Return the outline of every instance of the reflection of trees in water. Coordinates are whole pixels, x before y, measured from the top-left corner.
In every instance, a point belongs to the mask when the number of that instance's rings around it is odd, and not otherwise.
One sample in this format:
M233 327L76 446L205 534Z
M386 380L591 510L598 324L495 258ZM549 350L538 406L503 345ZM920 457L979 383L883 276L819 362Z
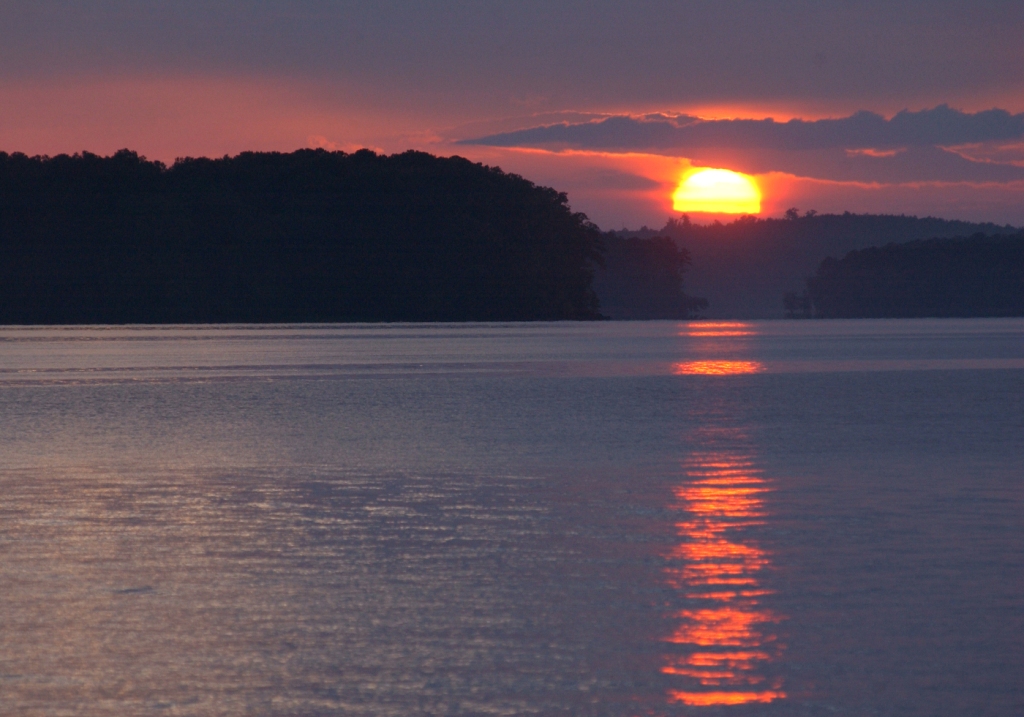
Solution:
M695 706L765 703L786 697L780 681L771 681L763 669L784 650L772 627L781 619L761 604L768 591L761 586L760 575L770 565L770 555L743 535L746 528L763 524L766 515L762 498L769 488L749 456L728 452L694 455L684 466L688 480L674 490L679 502L675 507L687 516L675 525L681 541L670 553L669 584L684 592L692 606L675 614L679 624L666 640L674 649L666 656L662 672L679 678L679 686L668 693L672 701Z

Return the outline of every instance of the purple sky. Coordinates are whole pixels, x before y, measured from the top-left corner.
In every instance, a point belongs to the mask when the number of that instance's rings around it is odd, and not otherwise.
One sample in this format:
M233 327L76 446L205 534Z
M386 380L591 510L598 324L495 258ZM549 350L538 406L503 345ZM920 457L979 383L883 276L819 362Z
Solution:
M605 227L661 225L671 212L670 194L682 170L697 164L755 173L765 193L764 212L778 215L786 208L910 213L1024 224L1024 2L789 2L606 2L486 2L331 2L91 0L87 2L0 2L0 150L48 154L86 150L106 154L126 146L167 162L179 157L318 146L349 150L364 146L391 152L414 148L489 162L568 192L572 204Z

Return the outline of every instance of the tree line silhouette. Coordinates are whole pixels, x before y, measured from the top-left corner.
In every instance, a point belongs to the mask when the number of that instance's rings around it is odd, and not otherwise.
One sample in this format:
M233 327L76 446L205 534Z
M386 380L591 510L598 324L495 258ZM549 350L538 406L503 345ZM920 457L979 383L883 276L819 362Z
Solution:
M1024 231L1013 235L988 236L980 233L967 238L920 240L852 251L840 260L830 257L823 260L814 275L806 280L806 288L802 295L788 294L785 298L787 312L794 316L814 316L823 318L975 317L1024 316L1024 235Z
M415 151L385 157L364 149L351 154L304 149L293 153L247 153L220 159L181 159L169 167L125 149L108 158L87 153L49 158L0 153L0 324L97 323L538 320L601 318L592 282L594 269L603 263L602 233L583 214L571 212L566 195L514 175L457 157L442 158Z
M38 158L0 152L0 324L530 320L585 319L686 319L714 309L717 315L744 317L773 316L782 308L788 316L921 316L1022 315L1021 234L1013 227L901 216L800 213L793 209L780 219L742 217L731 223L693 224L685 216L669 220L664 228L603 233L584 215L570 210L566 194L459 157L441 158L415 151L385 157L364 149L351 154L315 150L179 160L169 167L124 149L109 158L90 154ZM968 239L946 240L967 230L983 232ZM922 238L928 232L934 239L897 245L892 241ZM695 298L683 290L683 275L692 291L709 299Z
M779 299L787 292L799 297L806 280L826 256L842 256L852 250L920 239L964 237L980 232L989 235L1015 234L1019 229L1010 226L898 215L844 214L824 214L792 208L781 218L740 217L727 223L696 224L685 215L670 219L663 228L616 232L619 236L643 238L668 235L691 254L693 264L687 275L688 290L710 300L708 316L726 318L783 318L783 307Z

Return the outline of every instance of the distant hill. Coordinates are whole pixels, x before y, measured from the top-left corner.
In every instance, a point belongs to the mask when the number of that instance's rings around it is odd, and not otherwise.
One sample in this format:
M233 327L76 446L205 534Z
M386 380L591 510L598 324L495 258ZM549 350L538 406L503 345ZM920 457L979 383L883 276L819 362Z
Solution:
M814 276L807 280L807 293L814 316L825 318L968 317L1024 316L1024 236L1023 232L1007 236L988 236L980 234L968 238L921 240L851 251L843 259L828 258L822 262Z
M695 317L707 307L707 300L687 295L683 289L683 277L690 264L690 254L668 237L639 238L635 237L623 238L611 232L604 235L605 265L595 272L594 288L600 300L601 313L612 319L685 319Z
M384 157L365 150L350 154L309 149L290 153L244 153L229 159L182 159L169 168L126 150L106 158L90 154L45 158L0 154L0 324L105 323L518 320L600 318L592 283L593 266L600 262L601 232L582 215L571 211L565 194L461 158L439 158L418 151Z
M783 318L783 295L787 292L802 292L807 277L813 274L823 259L829 256L843 256L851 250L919 239L966 236L981 232L987 235L1011 234L1017 231L1015 227L906 216L808 213L802 216L791 210L784 219L762 219L743 217L727 224L696 225L683 218L669 220L663 229L616 232L619 236L649 237L659 235L670 236L691 253L692 266L687 276L687 289L690 293L707 298L710 305L702 313L712 318Z

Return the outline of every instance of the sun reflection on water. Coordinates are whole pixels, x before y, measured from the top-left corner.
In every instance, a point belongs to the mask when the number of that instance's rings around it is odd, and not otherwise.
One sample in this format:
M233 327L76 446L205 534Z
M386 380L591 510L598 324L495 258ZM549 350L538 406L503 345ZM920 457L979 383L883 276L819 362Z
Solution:
M757 335L756 327L751 323L730 321L720 322L705 322L701 321L682 325L678 334L681 337L699 339L689 345L701 355L726 356L740 346L745 346L747 342L734 340L753 337ZM672 365L672 373L676 375L699 375L718 376L761 373L766 369L761 362L749 360L739 360L722 357L680 362Z
M751 324L744 322L701 322L689 323L679 335L689 337L743 337L756 335L754 328Z
M770 554L743 536L746 528L764 524L765 513L763 495L770 489L749 457L740 455L707 453L693 457L685 466L687 481L675 489L676 508L687 516L675 525L680 541L669 554L670 566L666 571L669 584L682 591L694 605L673 615L678 621L676 629L664 640L676 649L665 657L662 673L680 678L681 686L668 692L671 701L693 706L731 705L751 703L765 703L787 697L779 680L771 680L764 668L781 654L783 648L772 628L781 618L762 605L762 598L771 593L761 586L761 574L770 566Z
M763 372L765 368L760 362L752 361L724 361L707 360L703 361L682 362L673 365L673 374L678 375L729 375L750 374Z

